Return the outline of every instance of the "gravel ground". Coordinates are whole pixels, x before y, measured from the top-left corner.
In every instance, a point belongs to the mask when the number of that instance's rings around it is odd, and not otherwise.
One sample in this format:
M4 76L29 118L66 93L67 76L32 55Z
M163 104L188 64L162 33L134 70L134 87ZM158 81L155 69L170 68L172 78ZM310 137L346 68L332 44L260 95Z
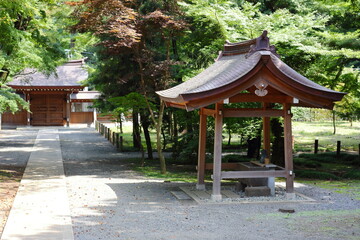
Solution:
M66 175L75 239L80 240L91 240L100 239L105 240L158 239L251 239L312 239L316 240L331 239L360 239L360 201L341 194L334 193L327 190L299 184L295 190L318 201L315 202L279 203L263 203L199 204L191 200L177 200L170 191L179 191L179 187L193 185L182 183L165 183L161 181L147 179L132 171L127 159L141 156L136 153L120 153L101 136L92 129L62 129L59 131ZM293 208L296 212L292 214L280 213L278 208Z

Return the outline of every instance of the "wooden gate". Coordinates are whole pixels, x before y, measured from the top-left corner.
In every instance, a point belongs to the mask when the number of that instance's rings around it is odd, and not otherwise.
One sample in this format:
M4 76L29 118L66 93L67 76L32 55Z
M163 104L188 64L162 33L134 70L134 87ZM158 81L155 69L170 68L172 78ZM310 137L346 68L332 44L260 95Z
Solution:
M34 126L60 126L64 125L66 95L62 94L31 94L30 106L32 114L31 124Z

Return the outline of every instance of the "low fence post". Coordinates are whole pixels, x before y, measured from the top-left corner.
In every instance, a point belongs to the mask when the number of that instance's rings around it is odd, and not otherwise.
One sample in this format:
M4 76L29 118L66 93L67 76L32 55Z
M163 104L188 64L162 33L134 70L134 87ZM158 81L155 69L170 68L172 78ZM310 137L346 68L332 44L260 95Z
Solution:
M116 141L116 132L114 132L116 131L112 132L112 144L115 145Z
M107 138L110 142L111 140L111 131L110 126L107 130Z
M108 129L105 125L104 130L104 137L107 138L107 135Z
M315 139L314 148L314 154L317 154L318 152L318 139Z
M116 147L118 150L120 146L119 142L119 139L120 133L116 133L116 139L115 144L116 142Z
M340 156L341 146L341 141L337 141L337 148L336 155L339 156Z
M360 166L360 143L358 146L358 151L359 163L358 163Z
M119 148L122 153L123 149L123 136L118 137L120 138L119 141L120 147Z

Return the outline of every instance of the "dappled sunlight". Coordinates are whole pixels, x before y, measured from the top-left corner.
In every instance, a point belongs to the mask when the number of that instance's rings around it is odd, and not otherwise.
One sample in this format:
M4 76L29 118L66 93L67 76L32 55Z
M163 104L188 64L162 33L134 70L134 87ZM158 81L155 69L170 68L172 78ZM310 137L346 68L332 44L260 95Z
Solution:
M16 151L25 152L40 151L48 149L49 148L38 148L40 147L34 148L32 146L30 147L11 147L1 148L0 146L0 152L12 152Z

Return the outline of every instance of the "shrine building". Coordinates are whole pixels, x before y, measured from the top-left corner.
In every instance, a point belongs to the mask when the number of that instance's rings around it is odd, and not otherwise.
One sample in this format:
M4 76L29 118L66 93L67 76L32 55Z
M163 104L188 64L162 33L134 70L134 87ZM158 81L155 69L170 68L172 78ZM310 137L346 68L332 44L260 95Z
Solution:
M165 102L166 106L180 108L189 111L199 109L200 118L199 135L198 164L197 169L198 173L197 190L205 190L204 174L206 169L212 169L212 200L221 200L221 179L241 179L270 178L281 177L286 178L286 188L287 196L292 199L295 195L294 190L293 151L292 147L291 106L302 107L333 109L334 103L341 100L346 93L338 92L324 87L315 83L298 73L282 61L274 46L269 44L269 39L265 30L260 37L239 43L226 43L223 50L219 55L215 63L196 76L172 88L157 92L161 100ZM269 171L270 162L256 163L259 167L254 171L243 171L236 167L240 165L234 162L232 167L227 163L226 168L232 168L233 171L224 171L225 165L222 161L222 145L223 119L230 117L262 117L263 123L263 149L270 154L270 117L283 117L284 127L284 147L285 167L276 166ZM205 163L207 120L208 116L215 118L215 131L213 164ZM260 104L258 108L244 108L232 107L230 103L240 103L253 102Z
M27 69L20 74L14 77L13 81L9 82L7 85L15 90L23 99L29 103L31 112L21 111L14 114L10 113L2 113L2 126L8 126L12 127L17 126L68 126L71 124L91 124L97 119L96 110L92 107L93 101L99 97L100 93L96 91L89 91L83 86L82 82L88 78L88 73L84 66L84 60L72 60L56 68L56 71L48 76L42 73L32 69Z

